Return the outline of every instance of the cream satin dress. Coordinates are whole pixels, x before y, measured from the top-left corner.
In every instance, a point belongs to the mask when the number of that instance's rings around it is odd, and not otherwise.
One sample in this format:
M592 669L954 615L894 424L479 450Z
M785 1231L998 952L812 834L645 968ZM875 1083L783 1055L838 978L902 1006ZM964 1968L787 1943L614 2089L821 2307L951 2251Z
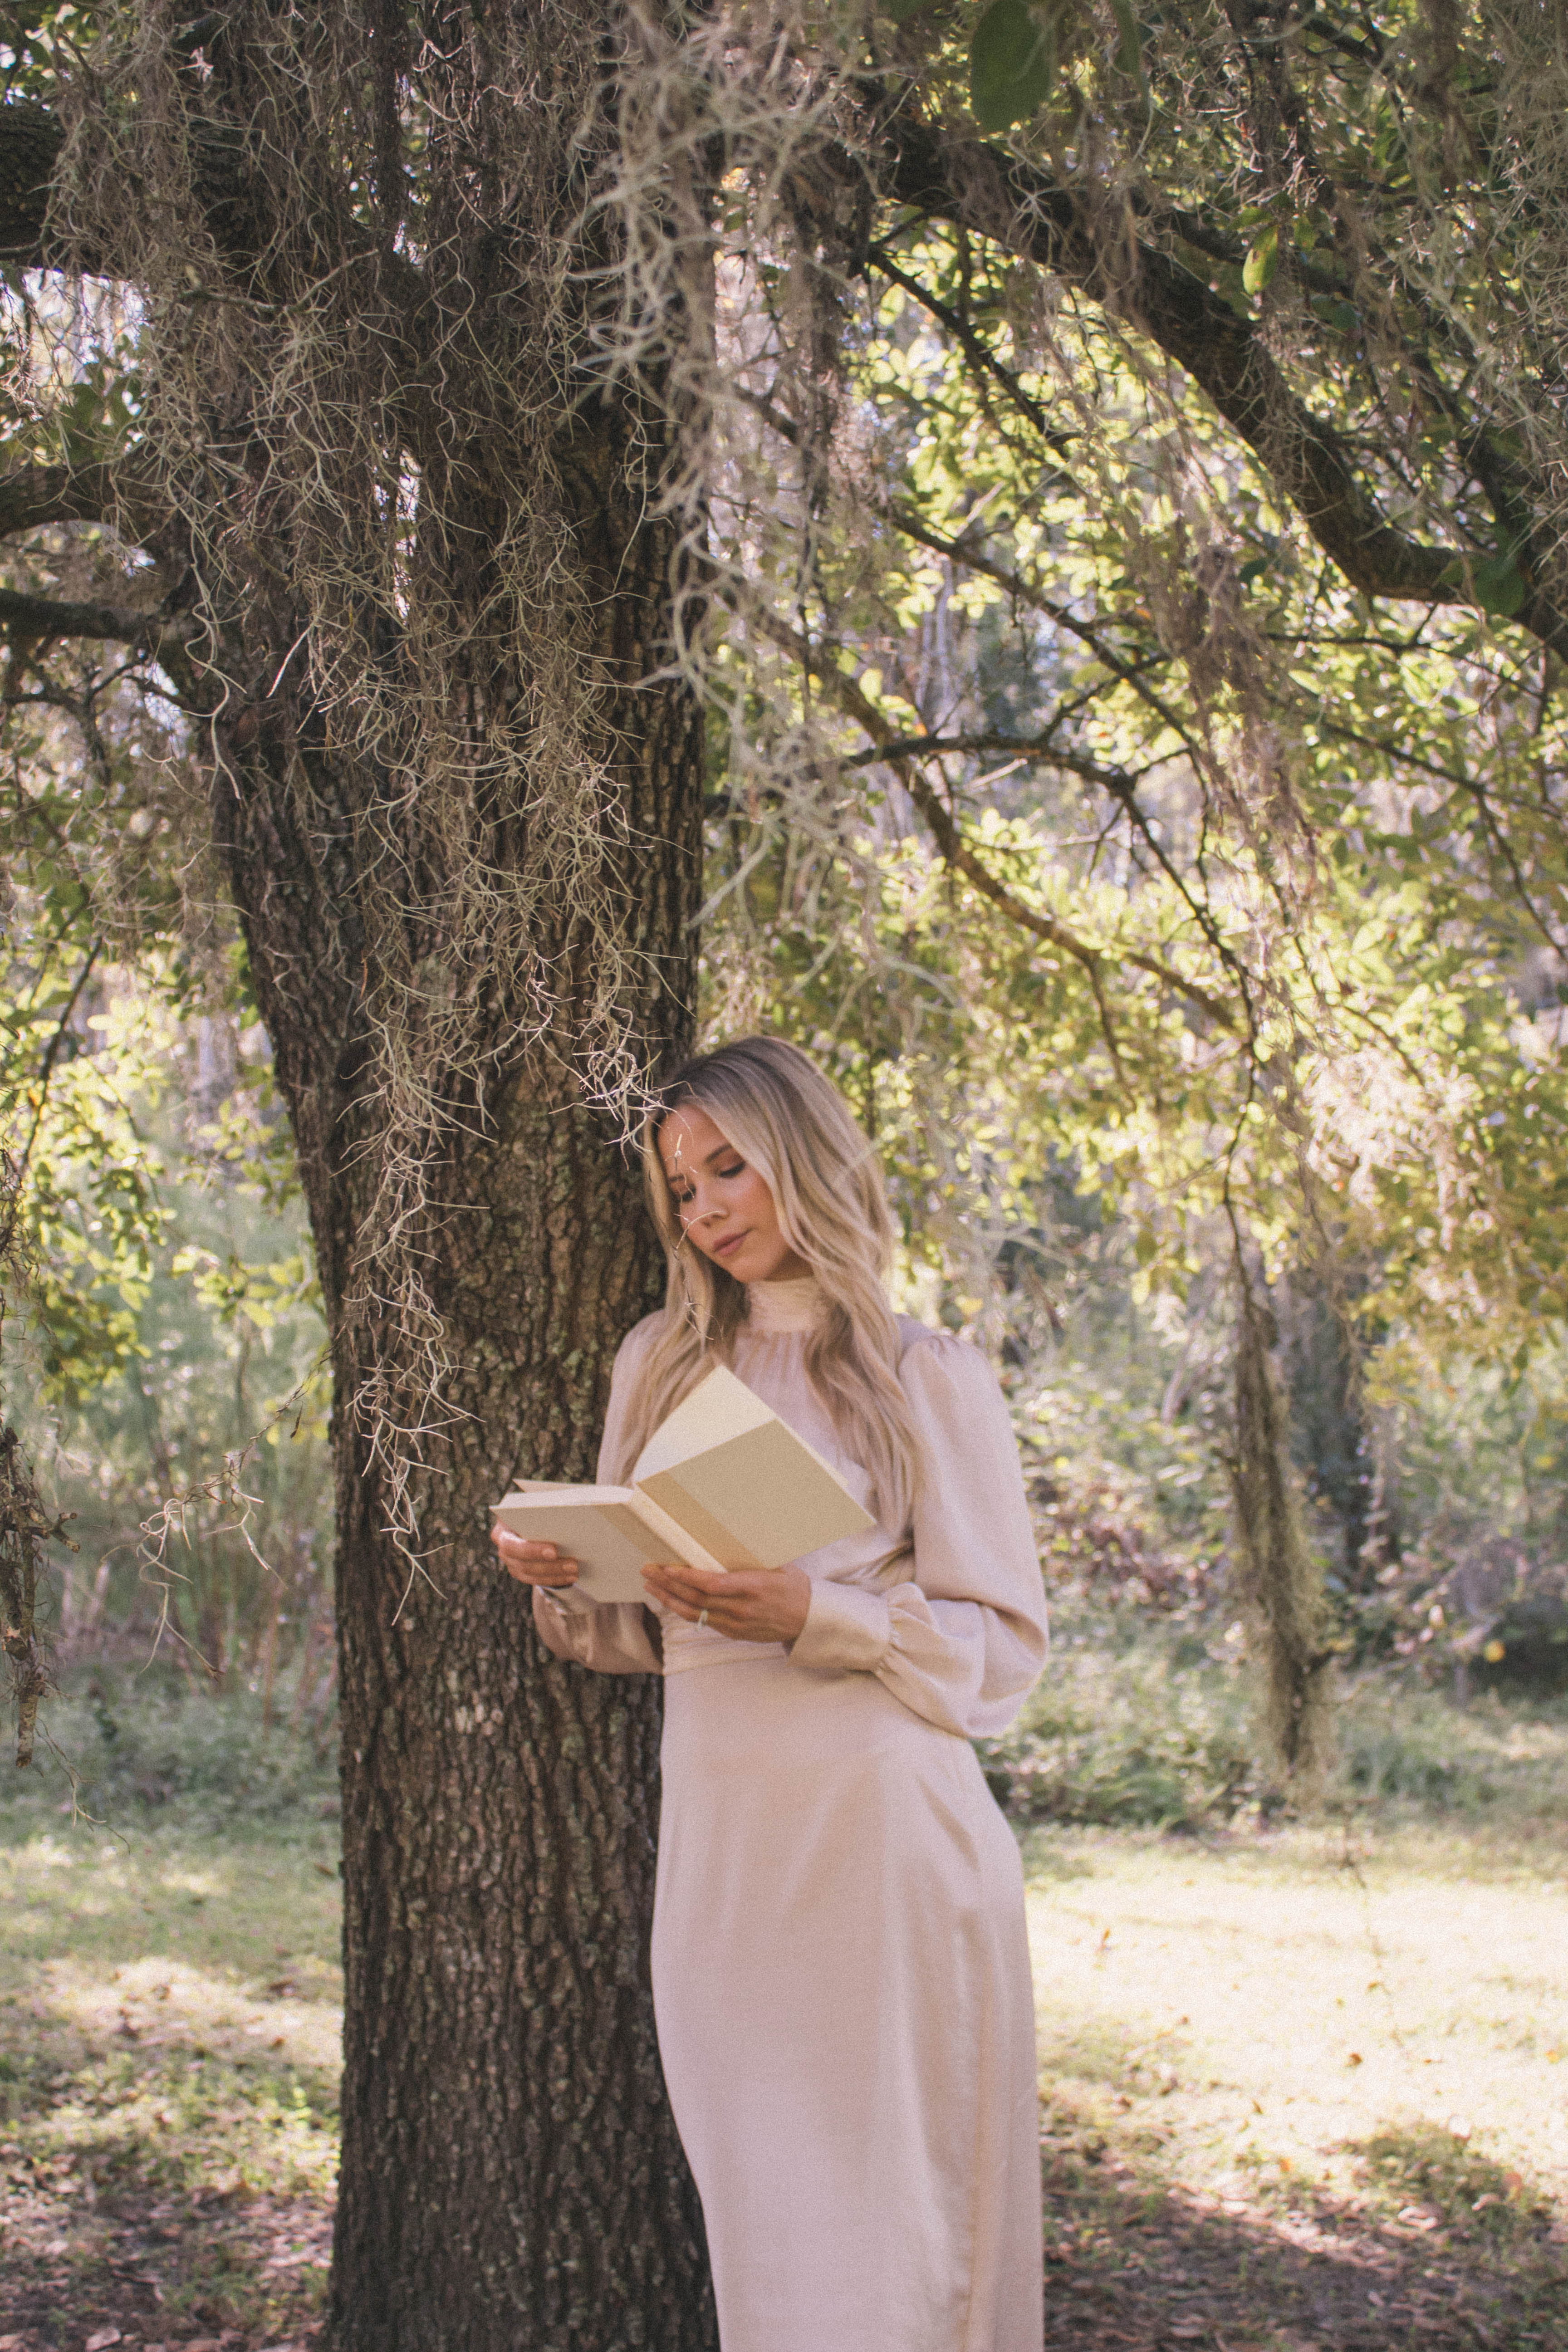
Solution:
M990 1366L973 1347L901 1318L901 1381L924 1448L924 1481L910 1525L838 1542L801 1561L813 1583L808 1622L792 1646L738 1643L667 1613L534 1592L535 1624L552 1652L602 1672L663 1672L667 1679L652 1977L661 2056L676 2119L702 2200L723 2352L1041 2352L1042 2258L1034 2022L1020 1859L968 1741L1005 1730L1041 1670L1047 1643L1042 1579L1008 1414ZM870 1504L869 1486L805 1377L804 1349L822 1294L809 1281L753 1285L732 1368ZM616 1466L653 1318L630 1333L616 1360L601 1462Z

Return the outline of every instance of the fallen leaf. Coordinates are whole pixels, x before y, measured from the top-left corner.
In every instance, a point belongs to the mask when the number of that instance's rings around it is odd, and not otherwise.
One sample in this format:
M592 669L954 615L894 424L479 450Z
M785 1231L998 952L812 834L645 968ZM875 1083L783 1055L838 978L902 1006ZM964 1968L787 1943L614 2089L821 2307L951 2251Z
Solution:
M112 2326L97 2332L87 2339L85 2352L107 2352L107 2348L123 2341L121 2331Z
M1353 2051L1349 2053L1346 2061L1347 2067L1354 2067L1361 2065L1363 2062L1362 2054Z

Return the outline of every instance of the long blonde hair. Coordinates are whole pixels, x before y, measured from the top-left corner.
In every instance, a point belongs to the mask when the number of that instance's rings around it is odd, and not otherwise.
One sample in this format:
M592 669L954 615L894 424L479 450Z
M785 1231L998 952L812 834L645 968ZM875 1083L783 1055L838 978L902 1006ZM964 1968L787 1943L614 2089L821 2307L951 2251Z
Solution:
M748 1312L747 1287L689 1242L658 1151L658 1132L670 1112L688 1103L702 1108L769 1186L784 1235L822 1286L828 1307L806 1345L806 1373L875 1486L879 1517L889 1528L901 1524L919 1485L920 1446L898 1374L900 1339L884 1287L895 1236L880 1169L842 1097L804 1052L776 1036L745 1037L688 1062L656 1089L640 1133L645 1184L650 1210L666 1249L668 1282L660 1327L647 1354L616 1474L624 1477L653 1430L716 1361L728 1363Z

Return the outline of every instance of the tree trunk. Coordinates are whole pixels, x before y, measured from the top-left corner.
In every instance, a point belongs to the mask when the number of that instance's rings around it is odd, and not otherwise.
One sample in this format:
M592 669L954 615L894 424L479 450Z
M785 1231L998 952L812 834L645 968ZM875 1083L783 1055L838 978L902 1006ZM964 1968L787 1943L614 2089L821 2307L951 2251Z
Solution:
M518 1474L591 1476L615 1347L663 1286L636 1171L609 1119L584 1103L570 992L534 1058L520 1058L455 1118L417 1250L456 1371L416 1502L426 1571L414 1578L388 1534L387 1477L355 1411L366 1378L406 1343L348 1305L377 1172L376 1110L365 1093L365 948L356 877L332 865L330 825L301 821L289 761L310 761L317 807L338 789L330 757L311 748L314 714L281 699L216 777L214 809L296 1134L327 1303L334 1363L346 1982L342 2169L331 2297L335 2352L522 2352L524 2347L704 2347L715 2340L700 2210L669 2115L657 2055L646 1955L654 1881L661 1690L655 1678L602 1679L548 1657L533 1634L526 1594L494 1565L487 1507ZM625 1016L649 1065L687 1048L690 1038L703 758L701 712L677 685L645 686L667 617L674 543L629 491L614 417L576 425L577 551L598 637L590 651L616 684L610 715L626 844L613 879L635 992ZM563 910L545 911L563 971L592 951Z

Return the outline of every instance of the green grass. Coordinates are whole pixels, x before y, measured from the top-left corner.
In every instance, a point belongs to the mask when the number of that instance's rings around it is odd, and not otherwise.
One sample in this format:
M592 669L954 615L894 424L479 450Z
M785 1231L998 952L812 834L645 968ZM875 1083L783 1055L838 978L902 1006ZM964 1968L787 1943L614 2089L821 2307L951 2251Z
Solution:
M1568 1728L1561 1710L1446 1701L1369 1679L1350 1690L1327 1814L1270 1822L1247 1765L1245 1684L1223 1654L1180 1637L1064 1648L1011 1756L1043 1758L1057 1814L1021 1822L1037 1978L1052 2341L1079 2352L1204 2343L1230 2351L1563 2351L1568 2326L1568 1848L1563 1831ZM73 2352L110 2326L131 2346L306 2347L318 2326L330 2238L340 2004L335 1796L328 1761L277 1727L264 1740L254 1700L191 1698L102 1679L51 1716L95 1819L76 1811L65 1774L8 1776L0 1804L0 2332L28 2352Z
M1455 1812L1426 1819L1403 1818L1173 1839L1128 1831L1036 1828L1026 1836L1047 2160L1047 2205L1080 2288L1100 2291L1106 2325L1171 2311L1173 2256L1194 2302L1183 2310L1224 2344L1492 2344L1510 2352L1561 2352L1568 2333L1568 1864L1560 1822L1498 1839L1481 1818ZM1087 2318L1076 2341L1099 2342Z
M0 2206L1 2310L26 2345L70 2341L70 2329L118 2324L126 2341L174 2343L231 2328L257 2344L301 2339L315 2323L325 2271L335 2158L341 1992L335 1782L330 1760L279 1726L263 1738L258 1707L245 1695L221 1700L111 1683L100 1674L97 1698L82 1693L50 1710L49 1731L61 1754L0 1785Z

